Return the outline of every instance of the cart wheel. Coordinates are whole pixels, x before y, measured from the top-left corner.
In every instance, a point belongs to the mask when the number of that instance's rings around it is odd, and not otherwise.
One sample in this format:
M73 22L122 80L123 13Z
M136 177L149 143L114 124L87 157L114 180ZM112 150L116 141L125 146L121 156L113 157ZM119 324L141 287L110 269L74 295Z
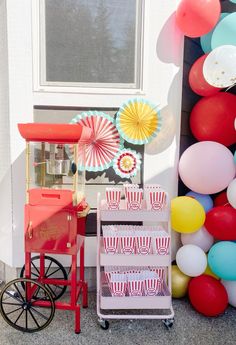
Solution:
M100 327L104 330L108 330L109 328L109 322L106 320L100 319L98 320Z
M162 320L162 321L167 329L170 330L174 323L174 318L170 319L166 319Z
M31 278L34 280L38 281L46 287L50 292L54 301L60 298L65 292L67 287L66 285L44 284L43 279L45 278L67 280L68 278L66 271L59 261L49 256L45 256L45 273L43 278L40 277L40 256L36 256L32 258L31 259ZM25 265L24 265L21 270L20 275L22 279L25 275Z
M51 294L43 285L34 280L23 278L18 278L5 285L1 291L0 296L0 312L6 322L15 329L25 332L31 333L39 331L47 327L52 321L55 311L55 304ZM36 301L33 296L37 293L38 296L44 296L40 298L38 297ZM47 308L38 305L45 303L46 300Z

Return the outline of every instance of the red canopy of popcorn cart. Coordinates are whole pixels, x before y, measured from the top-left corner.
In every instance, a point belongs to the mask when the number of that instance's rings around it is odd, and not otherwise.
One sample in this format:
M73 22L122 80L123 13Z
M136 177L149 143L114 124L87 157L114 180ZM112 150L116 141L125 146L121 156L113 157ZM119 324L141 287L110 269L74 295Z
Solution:
M77 124L62 124L40 123L21 123L17 126L22 137L27 141L47 142L64 143L69 143L86 142L89 140L92 134L92 130L88 127Z

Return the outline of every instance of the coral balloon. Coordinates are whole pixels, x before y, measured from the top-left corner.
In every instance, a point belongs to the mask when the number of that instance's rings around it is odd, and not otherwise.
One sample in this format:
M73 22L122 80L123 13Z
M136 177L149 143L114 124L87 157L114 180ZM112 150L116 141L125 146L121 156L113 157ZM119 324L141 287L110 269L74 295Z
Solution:
M213 203L212 199L209 195L196 193L196 192L191 191L187 193L186 196L189 196L195 198L203 207L205 211L206 212L207 212L213 207Z
M176 12L176 21L178 26L185 35L191 37L198 37L207 33L215 26L220 16L221 8L219 0L197 0L199 1L193 0L182 0L179 5Z
M231 241L236 240L236 209L229 205L225 206L221 206L215 207L208 212L206 216L205 224L204 225L208 232L215 238L219 240Z
M201 248L204 252L208 252L209 248L210 249L214 242L214 237L203 227L197 231L193 233L189 234L181 234L181 240L183 245L190 244L196 245L197 246Z
M207 275L201 275L201 276L194 278L190 281L188 290L189 296L190 301L193 307L200 313L206 316L217 316L224 312L227 307L228 303L228 296L225 287L221 283L221 282L214 278Z
M208 141L202 141L194 144L187 148L182 155L179 162L179 174L184 184L193 191L203 194L213 194L224 190L235 177L235 166L233 158L233 155L230 150L223 145L216 142Z
M208 263L211 269L216 275L222 279L227 280L236 280L236 243L228 241L220 241L222 242L215 243L210 250L208 254Z
M224 191L222 192L214 198L214 206L224 206L229 205L229 201L228 201L226 192Z
M172 199L171 204L171 219L172 229L178 232L183 233L190 233L196 231L204 224L205 218L205 213L204 209L200 203L196 200L190 197L180 196Z
M197 246L195 245L189 244L181 247L178 251L176 255L176 262L179 268L184 274L189 276L191 277L195 277L201 275L205 270L207 266L207 257L203 250Z
M187 276L180 271L177 265L172 265L171 271L172 291L172 297L175 298L180 298L184 297L187 293L188 289L188 284L191 278L188 276Z
M190 115L190 126L193 136L199 141L206 141L206 140L218 142L226 146L230 146L236 142L236 132L234 128L234 124L236 113L236 96L232 94L223 92L220 92L215 95L208 97L203 98L198 101L193 108Z
M189 73L189 84L192 90L197 94L201 96L209 96L219 92L220 88L217 88L207 83L203 75L203 64L208 54L205 54L196 60L192 66Z
M236 307L236 281L228 281L222 280L221 282L224 286L227 292L228 296L229 304L233 306L234 307Z
M227 189L227 198L231 206L236 209L236 179L232 180L234 181L231 181Z

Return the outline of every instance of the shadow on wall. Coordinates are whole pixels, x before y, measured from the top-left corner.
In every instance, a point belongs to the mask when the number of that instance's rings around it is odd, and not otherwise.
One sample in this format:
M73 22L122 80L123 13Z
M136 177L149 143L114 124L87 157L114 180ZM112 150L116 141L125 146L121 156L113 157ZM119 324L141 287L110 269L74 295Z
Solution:
M163 62L167 63L171 63L179 67L182 65L182 57L180 53L179 52L179 47L182 45L183 35L179 28L177 27L175 19L175 11L168 19L159 34L156 46L156 50L158 58ZM166 41L166 37L169 37L168 42Z

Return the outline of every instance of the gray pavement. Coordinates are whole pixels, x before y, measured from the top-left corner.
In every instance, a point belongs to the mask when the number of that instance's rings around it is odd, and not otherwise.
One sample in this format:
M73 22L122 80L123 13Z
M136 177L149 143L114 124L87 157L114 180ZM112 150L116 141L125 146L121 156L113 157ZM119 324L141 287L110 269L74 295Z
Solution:
M22 333L13 329L0 317L0 345L64 345L71 345L75 344L86 345L129 345L133 344L142 345L199 345L236 345L236 308L228 307L227 311L221 316L214 318L207 318L202 316L193 310L187 299L175 300L173 302L175 313L175 322L171 330L168 331L160 320L117 320L111 321L109 330L102 330L97 322L95 293L89 293L89 308L82 310L81 323L81 328L82 332L78 335L74 333L74 312L68 311L56 310L55 317L49 326L45 330L32 334Z

